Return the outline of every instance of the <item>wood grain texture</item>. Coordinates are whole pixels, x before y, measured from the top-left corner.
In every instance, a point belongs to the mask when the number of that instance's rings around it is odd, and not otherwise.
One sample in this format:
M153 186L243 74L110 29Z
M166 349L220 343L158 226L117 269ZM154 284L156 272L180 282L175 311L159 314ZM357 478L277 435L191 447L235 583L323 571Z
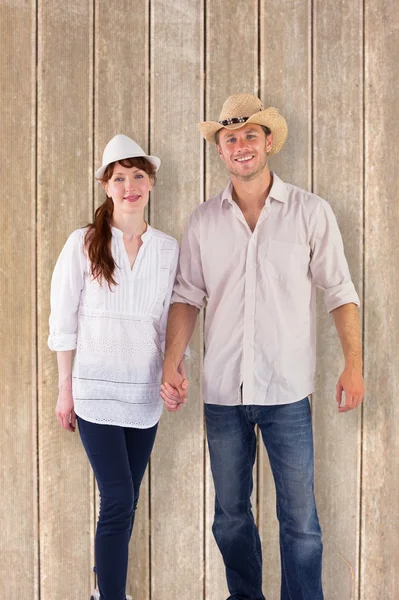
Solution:
M258 94L258 11L257 2L253 0L244 3L237 0L229 2L213 2L208 0L206 8L206 72L205 119L217 121L224 102L230 95L238 93L247 93ZM228 595L224 563L212 533L212 526L214 515L214 488L209 459L208 447L206 454L205 536L205 596L207 600L217 600ZM206 178L205 182L206 200L223 190L229 181L229 174L219 156L215 146L205 142L206 156ZM253 511L256 518L256 494L257 484L256 477L257 469L255 465L253 473L254 481L254 492L252 498Z
M1 503L0 508L1 531L0 598L11 598L15 591L22 597L38 600L38 546L37 465L36 438L37 415L36 398L36 351L35 346L36 326L35 251L35 140L36 82L35 49L35 6L33 2L25 2L23 6L4 4L0 7L0 127L2 138L0 157L3 172L2 201L0 205L0 218L2 233L0 238L1 268L1 285L0 335L2 342L2 355L0 363L0 451L2 466L0 473Z
M398 371L399 357L399 325L398 278L399 256L398 246L399 232L399 205L398 201L399 173L397 166L397 152L392 151L399 137L398 98L399 16L396 3L387 1L379 2L367 0L365 18L365 184L366 195L365 278L365 370L367 394L364 406L363 441L362 517L361 556L361 600L371 600L375 598L394 598L398 597L399 577L398 518L399 514L399 472L398 467L399 445Z
M311 156L311 92L310 71L311 61L310 50L311 46L310 15L310 2L294 3L290 0L261 2L260 26L260 95L265 107L272 106L276 107L286 119L288 124L288 136L286 144L280 153L270 159L270 168L284 180L310 190ZM266 452L263 446L260 453L258 499L259 507L259 526L263 549L263 570L264 592L268 600L276 600L280 598L280 582L281 578L278 522L276 516L276 501L275 486ZM261 439L259 445L264 446Z
M313 81L314 115L313 160L314 192L330 202L337 218L344 241L346 255L355 287L362 299L363 239L363 135L362 20L362 1L332 5L316 0L314 8L313 46L314 50ZM315 446L316 495L324 542L324 593L330 600L356 600L358 584L360 473L360 453L361 409L345 414L338 414L335 398L335 386L344 365L343 355L332 317L327 314L322 292L318 299L318 342L316 386L313 402L313 411Z
M91 2L71 1L60 3L53 0L43 0L39 6L39 56L38 75L39 97L38 126L38 168L40 174L38 184L38 343L39 365L39 455L41 600L52 600L56 598L87 598L93 585L93 481L90 467L77 432L72 435L59 427L54 412L57 394L56 356L47 348L50 279L55 262L66 239L72 230L86 224L92 215L92 66L93 62L92 47L93 18Z
M144 150L148 150L149 80L149 4L147 0L140 0L135 3L132 11L132 3L127 0L107 3L97 0L95 11L95 111L94 148L95 170L101 165L102 153L107 142L116 134L123 133L138 142ZM150 591L150 549L149 526L149 485L147 471L141 484L140 496L129 553L129 566L127 582L127 593L142 600L148 599ZM100 184L95 184L95 206L100 205L105 199L105 194Z
M316 491L325 547L324 574L325 596L327 600L397 599L399 565L398 528L399 503L397 402L399 346L398 264L398 176L395 148L399 135L397 94L399 39L397 1L366 0L347 3L276 1L144 0L103 3L99 0L3 0L0 7L0 123L3 139L0 154L5 173L0 214L3 228L0 332L3 342L0 376L1 529L0 598L46 600L89 598L94 579L91 571L94 561L95 490L91 470L78 436L60 430L54 413L57 391L56 358L47 348L50 277L59 253L70 231L91 221L93 206L102 201L101 190L93 180L93 166L100 164L104 145L115 133L126 133L163 160L156 187L150 198L150 224L180 238L189 214L197 204L224 188L229 178L214 148L203 143L196 125L202 119L217 119L226 96L243 91L259 94L265 105L276 106L288 120L289 134L285 147L269 164L285 180L314 191L330 201L340 225L355 286L364 299L366 399L362 411L337 415L333 391L343 360L337 335L320 296L318 304L318 368L313 405L316 458ZM168 599L220 600L228 596L222 562L211 532L214 492L205 443L200 381L203 343L201 317L191 345L189 404L179 413L163 415L151 465L142 488L131 553L128 588L135 600ZM264 558L264 591L268 600L279 599L280 571L274 485L261 441L256 502Z
M270 165L282 179L306 189L310 189L311 181L311 124L311 4L310 0L296 3L291 0L262 0L260 4L261 8L260 21L260 94L265 107L272 106L276 107L286 119L288 124L288 137L283 149L280 153L271 158Z
M166 2L159 0L151 0L151 113L150 128L151 151L163 160L151 200L150 221L152 225L180 239L189 214L201 200L202 147L196 124L200 120L202 105L202 75L201 71L202 41L202 18L201 3L194 0ZM151 594L153 598L167 597L173 600L184 598L199 600L203 598L203 463L204 447L203 414L199 382L202 357L202 320L199 320L191 344L192 357L189 362L188 376L190 381L189 402L177 413L163 413L151 463Z

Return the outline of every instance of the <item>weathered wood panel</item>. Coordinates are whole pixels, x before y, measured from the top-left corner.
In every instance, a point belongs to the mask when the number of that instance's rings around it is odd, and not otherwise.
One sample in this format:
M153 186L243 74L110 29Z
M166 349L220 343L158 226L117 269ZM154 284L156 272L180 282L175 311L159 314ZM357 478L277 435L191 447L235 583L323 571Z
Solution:
M270 166L283 180L300 186L306 189L310 188L311 125L310 54L311 41L310 36L310 2L294 3L290 0L261 2L260 29L260 95L265 107L274 106L283 114L288 123L288 139L282 151L270 159ZM268 600L277 600L280 596L280 582L281 578L278 522L276 517L275 500L276 496L274 483L267 456L261 440L261 447L259 471L259 525L263 549L263 566L264 592Z
M254 0L245 3L235 0L228 3L207 1L206 10L206 61L205 120L217 120L223 104L229 95L243 92L257 94L258 90L258 3ZM208 447L206 447L205 483L206 487L205 504L205 596L207 600L217 600L228 595L223 559L216 544L211 530L214 516L214 486L210 467ZM214 146L206 143L206 160L205 201L225 188L229 180L229 175ZM252 498L254 517L257 513L256 498L256 466L254 472L254 493Z
M151 201L151 224L179 238L191 209L224 187L229 178L213 147L204 147L195 124L204 117L216 118L227 95L243 91L259 93L265 105L277 106L289 122L289 136L284 150L271 160L271 167L284 179L327 197L338 216L355 285L362 295L363 70L365 66L365 291L364 295L366 400L362 411L337 415L333 391L343 360L336 332L319 298L319 366L313 406L316 450L316 490L325 546L324 577L326 598L340 600L396 599L398 582L397 524L398 520L397 421L398 303L397 299L398 177L392 149L398 137L397 97L398 14L394 0L366 0L364 24L361 4L313 2L295 3L291 0L236 2L138 0L135 4L42 0L5 0L1 3L0 82L0 123L4 142L0 151L5 173L1 221L3 225L0 333L4 342L0 372L2 428L0 434L2 509L0 598L88 598L92 583L95 496L91 470L78 437L60 430L54 413L57 391L56 360L47 347L50 275L59 252L70 231L91 219L93 205L100 201L100 188L93 189L93 166L99 163L104 145L114 133L125 132L164 160ZM214 491L205 447L199 378L202 358L202 324L200 320L192 344L190 403L178 414L163 416L151 467L142 490L130 564L128 592L144 600L161 596L215 600L227 596L223 565L211 533ZM261 444L257 507L264 554L264 590L269 600L279 598L280 573L274 485ZM38 56L38 120L35 124L36 40ZM38 159L37 234L35 230L36 154ZM39 403L36 407L36 354L38 358ZM363 66L363 24L366 62Z
M361 600L371 600L378 598L397 598L399 583L399 557L398 534L399 510L399 425L398 391L399 387L399 330L398 273L399 205L398 201L399 175L395 147L399 138L398 97L399 15L396 2L367 0L365 6L365 188L366 192L365 281L365 372L367 387L367 396L364 405L362 501L361 568Z
M201 115L202 97L202 4L194 0L166 2L159 0L151 0L151 108L150 129L151 151L163 160L152 197L150 211L150 221L152 225L180 239L187 218L201 199L202 147L196 126ZM163 414L151 464L150 484L151 494L151 594L154 599L167 595L170 599L190 598L198 600L203 598L203 456L204 452L202 407L199 382L202 351L202 337L200 323L191 342L192 357L189 363L190 394L188 404L177 413Z
M39 56L38 167L39 171L38 192L38 303L39 407L39 455L41 600L50 600L57 598L88 598L93 582L91 571L94 562L93 551L93 481L90 467L77 432L72 435L59 427L54 414L57 392L56 357L47 348L50 279L54 264L67 237L72 230L87 223L92 215L92 43L93 21L91 2L71 1L61 3L48 0L41 0L39 7Z
M0 157L3 172L2 199L0 206L0 221L2 225L2 234L0 238L1 272L0 336L2 341L2 355L0 363L0 420L1 424L0 451L2 466L0 473L1 505L0 511L1 527L0 598L10 598L20 596L36 600L38 596L38 530L36 428L37 424L35 331L36 325L35 253L35 137L36 83L35 46L35 2L25 2L20 6L15 3L2 3L0 10L0 127L2 138Z
M311 181L312 124L311 117L311 34L311 1L296 3L291 0L264 0L261 2L260 27L260 94L265 107L275 106L288 121L288 137L283 149L280 153L271 158L270 165L282 179L306 189L310 189Z
M313 47L314 51L313 75L314 125L313 152L314 192L330 201L337 218L342 234L353 281L358 293L362 298L363 238L363 123L362 96L363 92L362 69L362 2L331 4L316 0L314 7ZM324 543L324 561L323 568L325 595L332 600L353 600L357 599L358 574L360 471L360 432L361 410L343 414L338 413L335 398L335 386L344 365L342 350L332 319L327 313L322 293L318 305L318 363L313 408L315 436L316 493Z
M149 11L148 0L140 0L136 2L132 11L132 3L126 0L116 3L105 3L97 0L95 11L96 20L95 27L95 120L94 141L95 170L101 165L102 153L107 142L118 133L124 133L139 143L145 150L148 146L149 80L148 70L149 38ZM148 473L145 474L140 491L140 497L129 555L129 567L127 583L127 593L142 600L149 599L150 575L149 500ZM104 190L95 183L96 207L105 200ZM121 23L125 34L121 35Z

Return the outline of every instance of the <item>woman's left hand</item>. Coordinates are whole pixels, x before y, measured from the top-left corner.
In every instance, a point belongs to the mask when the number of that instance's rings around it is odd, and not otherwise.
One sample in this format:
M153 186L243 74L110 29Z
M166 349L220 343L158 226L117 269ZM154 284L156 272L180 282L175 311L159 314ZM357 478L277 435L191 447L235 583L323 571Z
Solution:
M173 373L166 377L161 386L161 396L165 403L166 407L169 412L176 412L187 400L187 392L189 384L186 373L185 360L183 357L177 369L177 377L173 377ZM164 379L165 371L164 369L163 377Z

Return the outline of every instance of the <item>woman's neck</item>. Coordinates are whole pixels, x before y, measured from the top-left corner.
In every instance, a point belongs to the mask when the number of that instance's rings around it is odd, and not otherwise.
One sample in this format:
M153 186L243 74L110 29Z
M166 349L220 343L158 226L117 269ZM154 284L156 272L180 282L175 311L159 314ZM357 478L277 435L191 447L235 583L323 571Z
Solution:
M123 232L125 238L130 239L136 237L140 237L147 229L147 224L145 220L143 214L137 215L126 215L120 214L115 215L115 212L111 221L111 225L115 227Z

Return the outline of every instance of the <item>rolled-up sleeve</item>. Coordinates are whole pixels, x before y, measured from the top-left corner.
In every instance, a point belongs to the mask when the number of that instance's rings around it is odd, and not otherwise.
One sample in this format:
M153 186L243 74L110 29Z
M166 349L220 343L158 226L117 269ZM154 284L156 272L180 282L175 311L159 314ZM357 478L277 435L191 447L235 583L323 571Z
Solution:
M202 266L199 235L198 209L191 214L183 236L175 286L171 301L173 303L183 303L192 305L200 309L205 306L205 299L207 295Z
M310 267L314 284L323 290L326 307L329 312L342 305L350 303L360 304L358 295L352 282L346 258L341 234L334 214L329 204L321 199L316 209L315 225L311 239L311 258Z
M50 299L51 305L51 310L49 322L50 332L48 343L49 348L54 351L66 351L75 349L77 343L78 313L87 262L83 249L84 235L84 230L77 230L72 233L65 244L55 266L52 278Z

